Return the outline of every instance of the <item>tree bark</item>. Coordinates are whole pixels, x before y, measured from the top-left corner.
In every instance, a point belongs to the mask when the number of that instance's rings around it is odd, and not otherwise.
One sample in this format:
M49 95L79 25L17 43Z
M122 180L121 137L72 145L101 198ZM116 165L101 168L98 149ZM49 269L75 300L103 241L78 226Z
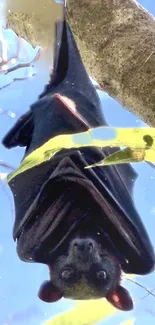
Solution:
M155 20L147 11L134 0L67 0L67 15L68 21L73 31L76 40L84 63L89 74L96 79L108 94L119 102L125 107L138 116L151 126L155 126Z

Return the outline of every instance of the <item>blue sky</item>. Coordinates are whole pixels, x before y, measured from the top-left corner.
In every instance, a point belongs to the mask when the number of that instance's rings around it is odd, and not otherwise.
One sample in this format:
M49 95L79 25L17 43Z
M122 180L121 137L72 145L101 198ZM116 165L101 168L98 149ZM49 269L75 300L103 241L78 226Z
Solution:
M4 183L0 183L0 205L1 209L0 228L0 307L0 325L25 325L40 325L43 321L48 319L61 312L71 308L75 305L72 301L64 300L51 305L42 302L38 299L36 294L40 285L43 280L48 278L48 273L46 267L42 265L24 263L19 260L16 254L15 244L12 238L12 230L14 219L13 202L11 193L8 188L4 188ZM37 65L37 76L24 81L17 81L10 84L10 86L0 90L0 139L15 122L17 118L27 110L29 106L37 97L42 90L44 85L48 79L48 69L51 64L49 59L50 55L48 55L48 59ZM144 163L134 165L139 176L134 188L134 197L137 208L144 222L155 247L155 202L154 198L155 180L155 170ZM127 286L130 290L136 302L134 311L130 313L120 313L111 321L105 321L104 324L117 324L130 317L136 316L136 324L142 325L147 323L154 324L155 320L155 298L149 296L143 300L139 299L147 294L145 291L132 284L127 283ZM104 113L108 123L114 126L133 127L143 126L143 124L137 117L126 111L115 101L99 91L103 106ZM10 151L5 149L0 144L0 160L17 167L23 155L23 149L17 148ZM155 273L144 277L136 277L140 282L149 288L155 288ZM151 0L141 0L140 3L151 13L155 16L155 2ZM6 172L5 168L1 168L0 172ZM51 53L51 49L49 49L49 54ZM5 109L6 113L2 114ZM15 113L15 116L10 113Z

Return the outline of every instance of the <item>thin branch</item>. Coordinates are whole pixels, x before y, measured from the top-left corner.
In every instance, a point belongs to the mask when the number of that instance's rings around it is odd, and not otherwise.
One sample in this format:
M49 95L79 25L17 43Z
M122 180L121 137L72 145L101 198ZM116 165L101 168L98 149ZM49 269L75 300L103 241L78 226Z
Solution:
M3 72L5 71L4 75L6 75L11 72L15 71L15 70L23 68L30 67L32 63L36 62L39 58L40 56L40 54L42 50L41 48L38 48L37 54L35 56L32 60L25 63L20 63L17 65L13 67L9 68L5 70L3 70Z
M153 294L152 290L149 289L143 285L136 281L128 278L125 279L133 283L147 291L148 293L154 297L155 297L155 294Z
M3 167L8 168L6 169L11 169L13 171L17 168L13 166L6 163L0 161L0 166Z

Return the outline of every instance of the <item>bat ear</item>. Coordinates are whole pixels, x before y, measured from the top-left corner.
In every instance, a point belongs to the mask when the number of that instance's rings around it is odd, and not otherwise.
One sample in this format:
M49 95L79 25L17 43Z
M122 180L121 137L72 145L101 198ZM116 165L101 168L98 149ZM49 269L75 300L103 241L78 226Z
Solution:
M45 281L41 286L38 293L38 297L45 302L51 303L49 302L55 302L61 299L62 297L62 293L55 287L51 281Z
M133 309L133 303L132 298L131 298L129 293L126 289L119 285L113 290L106 298L113 306L121 310L125 311L129 311Z

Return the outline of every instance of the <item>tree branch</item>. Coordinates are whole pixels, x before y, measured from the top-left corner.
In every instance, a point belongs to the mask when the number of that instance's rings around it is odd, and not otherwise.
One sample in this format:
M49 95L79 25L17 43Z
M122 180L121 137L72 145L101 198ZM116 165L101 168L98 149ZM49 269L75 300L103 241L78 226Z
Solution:
M124 106L142 119L151 126L155 126L155 20L147 11L134 0L68 0L67 5L67 14L68 20L73 31L84 63L88 72L104 89L110 96L114 98Z

